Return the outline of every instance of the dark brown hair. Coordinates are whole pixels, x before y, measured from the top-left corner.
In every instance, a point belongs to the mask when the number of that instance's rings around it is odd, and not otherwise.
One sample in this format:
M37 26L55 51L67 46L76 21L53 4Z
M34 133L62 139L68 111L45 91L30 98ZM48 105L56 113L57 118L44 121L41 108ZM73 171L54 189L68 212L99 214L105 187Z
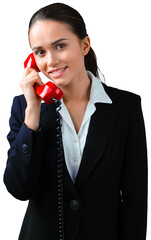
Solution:
M88 36L86 29L85 23L82 17L77 10L65 4L61 3L53 3L55 4L51 4L38 10L32 17L29 24L29 32L31 28L37 20L53 20L67 23L70 28L78 37L81 40ZM91 72L95 75L93 76L99 77L97 62L96 56L95 53L91 47L88 53L85 57L85 64L86 70L92 71Z

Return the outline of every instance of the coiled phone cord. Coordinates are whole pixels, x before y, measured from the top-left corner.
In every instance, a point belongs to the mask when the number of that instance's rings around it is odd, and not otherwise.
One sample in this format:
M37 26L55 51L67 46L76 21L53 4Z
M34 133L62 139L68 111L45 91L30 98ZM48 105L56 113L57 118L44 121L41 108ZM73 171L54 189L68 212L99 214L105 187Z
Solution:
M57 136L56 134L57 142L57 179L58 183L57 187L58 207L58 226L59 240L64 240L64 219L63 202L63 149L62 136L61 125L62 127L61 120L61 116L59 112L61 109L61 101L54 98L53 99L56 105L56 115L57 113L56 122L57 127L56 125Z

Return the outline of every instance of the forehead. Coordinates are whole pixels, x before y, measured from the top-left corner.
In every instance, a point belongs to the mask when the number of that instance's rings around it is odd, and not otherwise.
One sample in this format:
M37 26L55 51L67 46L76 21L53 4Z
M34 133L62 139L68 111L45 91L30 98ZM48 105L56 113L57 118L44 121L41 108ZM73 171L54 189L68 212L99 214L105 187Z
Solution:
M72 31L69 25L65 23L57 21L49 20L39 20L34 23L34 24L31 28L29 34L29 39L31 44L36 42L39 41L43 41L47 39L49 39L49 41L54 41L58 39L59 38L66 38L70 39L71 38L75 38L76 36Z

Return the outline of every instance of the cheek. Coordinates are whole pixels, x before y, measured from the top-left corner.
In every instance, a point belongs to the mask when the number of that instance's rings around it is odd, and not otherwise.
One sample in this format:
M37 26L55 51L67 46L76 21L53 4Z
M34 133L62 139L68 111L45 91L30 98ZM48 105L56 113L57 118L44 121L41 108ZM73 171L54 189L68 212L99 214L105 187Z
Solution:
M82 52L78 51L73 50L69 52L68 52L65 57L64 59L66 59L66 64L67 62L68 66L70 66L74 68L79 67L77 66L82 66L84 62L84 56L80 53Z
M41 71L45 71L46 69L47 64L46 60L45 60L41 58L42 59L38 59L37 61L37 65L38 67Z

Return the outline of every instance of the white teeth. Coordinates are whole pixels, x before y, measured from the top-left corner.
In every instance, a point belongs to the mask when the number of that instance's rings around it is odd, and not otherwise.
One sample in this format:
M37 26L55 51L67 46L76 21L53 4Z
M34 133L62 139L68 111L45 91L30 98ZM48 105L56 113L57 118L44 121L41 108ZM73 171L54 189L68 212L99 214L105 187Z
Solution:
M54 74L62 72L65 68L52 72Z

